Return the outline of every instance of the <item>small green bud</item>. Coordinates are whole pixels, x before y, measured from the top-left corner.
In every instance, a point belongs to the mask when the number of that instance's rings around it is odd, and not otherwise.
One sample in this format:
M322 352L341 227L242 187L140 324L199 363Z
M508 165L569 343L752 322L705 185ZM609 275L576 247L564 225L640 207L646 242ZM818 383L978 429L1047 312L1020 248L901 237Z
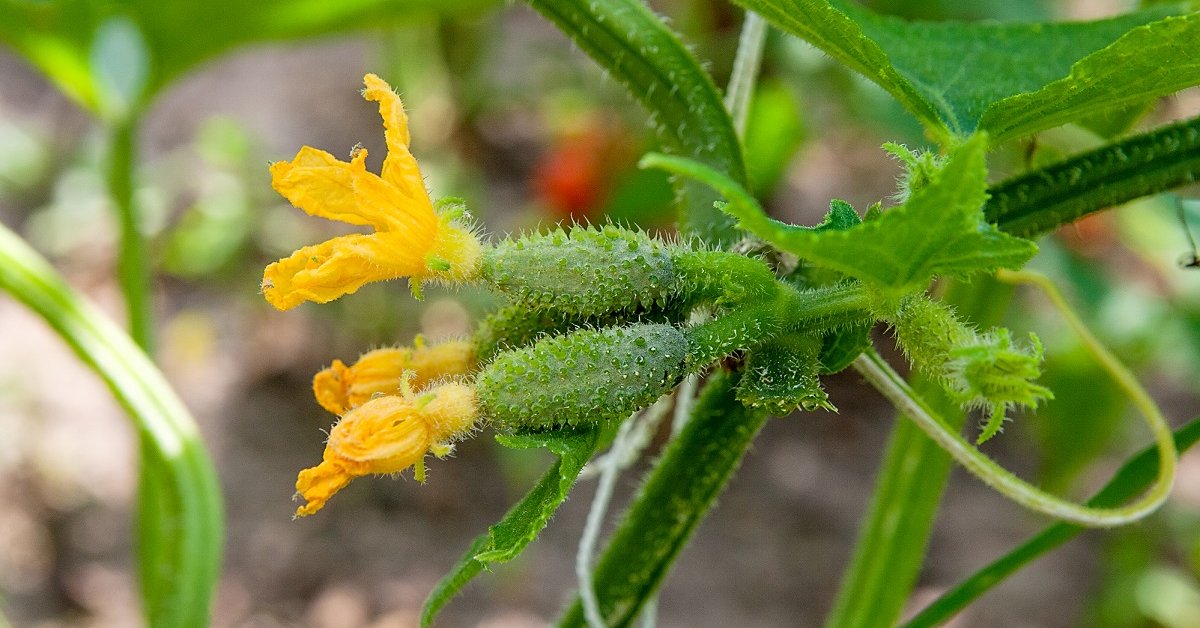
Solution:
M881 147L904 165L905 171L899 180L898 192L893 198L899 203L905 203L912 193L926 186L934 180L946 164L947 158L932 152L924 151L912 151L900 144L888 142Z
M1008 410L1017 406L1035 407L1043 400L1054 398L1050 390L1033 382L1041 376L1042 346L1036 336L1030 333L1030 347L1019 347L1014 344L1007 329L997 328L981 334L960 321L947 306L922 295L916 295L903 299L894 317L890 317L898 342L914 367L938 382L951 398L964 407L981 408L987 412L987 420L978 442L985 441L1000 431Z
M651 403L674 387L685 374L685 362L688 346L684 334L671 325L646 323L596 330L588 329L542 339L528 347L499 354L477 377L477 390L485 413L498 428L507 430L538 429L583 425L623 419Z
M676 277L670 251L665 244L642 233L610 225L602 227L577 227L565 232L559 229L547 234L537 234L503 242L485 253L481 270L482 280L514 303L533 309L547 309L583 316L661 306L676 296Z
M818 357L822 346L821 337L813 335L799 336L783 336L749 352L743 376L737 390L737 399L748 407L765 410L777 416L784 416L797 409L808 411L822 409L835 411L820 383L818 373L821 367Z
M947 379L958 389L951 391L966 399L968 404L989 410L984 428L976 443L983 443L1001 430L1008 409L1015 407L1036 407L1042 400L1053 399L1053 394L1048 388L1033 383L1041 374L1040 366L1043 358L1043 347L1035 334L1030 334L1031 346L1027 349L1013 345L1009 329L998 328L977 336L975 342L953 349L946 367Z

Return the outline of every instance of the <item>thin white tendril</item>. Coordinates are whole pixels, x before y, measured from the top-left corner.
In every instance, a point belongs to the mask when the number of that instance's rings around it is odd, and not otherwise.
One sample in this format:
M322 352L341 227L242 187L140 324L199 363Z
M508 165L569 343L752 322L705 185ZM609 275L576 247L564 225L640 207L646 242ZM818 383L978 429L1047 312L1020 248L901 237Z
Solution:
M671 395L665 395L643 412L635 413L621 425L606 455L593 461L588 467L598 469L599 479L577 550L575 566L580 598L585 618L590 628L605 628L606 624L600 609L592 577L592 562L602 525L610 503L615 483L620 471L633 463L667 413L670 403Z
M1047 278L1027 271L1017 272L1002 271L996 276L1005 282L1035 285L1041 288L1082 340L1085 347L1125 393L1145 418L1145 422L1153 434L1159 455L1159 471L1154 485L1136 502L1117 508L1092 508L1067 501L1036 488L1004 469L947 427L878 353L871 349L855 360L854 367L898 409L969 471L990 486L1024 507L1079 525L1091 527L1111 527L1136 521L1155 511L1169 495L1175 474L1177 454L1171 430L1155 403L1132 375L1087 329Z
M696 397L699 384L703 373L695 373L687 375L676 389L674 409L671 434L672 438L678 435L690 420ZM702 310L695 310L689 315L688 326L698 325L712 318L709 312Z
M589 462L580 472L579 479L584 480L599 477L610 464L615 464L619 470L625 470L634 464L651 441L671 405L672 395L665 395L645 410L632 415L627 422L636 424L631 427L624 447L619 452L615 441L608 451Z
M700 375L692 374L686 377L676 390L671 434L673 438L679 434L690 419L696 396Z

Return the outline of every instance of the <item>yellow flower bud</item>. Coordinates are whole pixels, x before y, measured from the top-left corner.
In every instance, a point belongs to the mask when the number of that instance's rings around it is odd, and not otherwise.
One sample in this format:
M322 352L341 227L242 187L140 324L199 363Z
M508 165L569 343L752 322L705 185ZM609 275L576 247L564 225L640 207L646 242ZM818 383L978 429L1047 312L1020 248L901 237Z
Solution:
M466 341L448 341L427 346L418 335L413 347L383 348L364 353L351 367L335 359L331 366L318 373L313 379L313 391L318 403L330 412L340 415L378 395L395 395L401 388L405 373L409 373L411 386L418 390L439 379L466 375L475 364L474 345Z
M424 457L429 451L442 458L452 450L451 443L464 437L472 431L479 417L478 404L473 387L458 383L447 383L423 393L413 393L406 385L399 395L377 397L350 411L332 428L320 465L300 471L296 485L297 493L308 502L296 510L296 517L307 516L319 511L331 497L357 477L372 474L395 474L415 465L417 480L424 481Z

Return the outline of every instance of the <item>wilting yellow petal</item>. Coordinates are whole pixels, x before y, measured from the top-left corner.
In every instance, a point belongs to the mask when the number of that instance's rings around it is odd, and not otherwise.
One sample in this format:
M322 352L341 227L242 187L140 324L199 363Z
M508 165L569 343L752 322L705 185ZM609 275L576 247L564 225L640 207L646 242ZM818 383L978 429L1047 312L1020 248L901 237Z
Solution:
M429 382L437 379L467 375L475 366L475 351L473 342L461 340L451 340L416 348L412 353L410 369L416 374L412 383L414 388L419 389Z
M402 233L385 232L368 235L352 235L337 237L317 245L305 247L265 268L262 290L267 300L279 310L289 309L307 301L324 303L355 292L368 282L422 274L426 272L422 251L409 247L409 238Z
M474 366L474 349L472 343L464 341L450 341L426 346L419 343L417 347L385 348L364 353L354 365L349 367L339 360L317 374L313 382L314 395L320 405L331 412L340 415L378 395L394 395L399 393L407 373L409 385L418 391L437 379L466 375Z
M350 483L353 478L362 474L348 473L338 461L326 461L315 467L303 470L299 474L296 485L297 494L305 499L307 503L297 509L295 515L301 517L313 514L320 510L331 497Z
M350 411L334 427L326 444L322 464L300 472L296 486L298 494L308 502L297 510L297 516L306 516L317 512L330 497L349 483L353 478L370 474L392 474L421 463L429 451L447 451L445 444L469 434L478 419L478 408L474 390L469 386L453 383L436 387L428 392L415 395L409 392L396 396L377 397Z
M389 152L385 160L382 178L365 170L366 150L355 150L350 162L341 162L325 152L305 146L291 162L278 162L271 166L273 187L291 202L311 215L375 228L375 234L346 236L303 249L267 267L262 286L267 300L280 309L288 309L305 301L326 302L351 293L368 282L410 276L417 290L424 278L460 282L471 278L478 272L481 247L475 236L448 215L436 215L416 161L408 150L409 135L402 103L389 86L375 75L366 75L364 97L379 102Z
M388 223L379 215L371 215L362 211L354 191L354 179L367 174L364 167L365 151L359 151L349 163L338 160L325 151L304 146L291 162L283 161L273 163L270 168L273 188L295 206L312 215L353 224L386 227Z
M375 74L367 74L364 78L365 88L362 95L366 100L379 102L379 111L385 127L385 139L388 151L384 161L381 174L383 179L400 189L413 198L423 196L428 199L427 192L417 162L409 150L410 140L407 116L401 100L387 83Z
M335 359L330 366L317 373L313 380L313 392L318 404L330 412L340 416L350 408L347 382L353 377L351 369L340 360Z

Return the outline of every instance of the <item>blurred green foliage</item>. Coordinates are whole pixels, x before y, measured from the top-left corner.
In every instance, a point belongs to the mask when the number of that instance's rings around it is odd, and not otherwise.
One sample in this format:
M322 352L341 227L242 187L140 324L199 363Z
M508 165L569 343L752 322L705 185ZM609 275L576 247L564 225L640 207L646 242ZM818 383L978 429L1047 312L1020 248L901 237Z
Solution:
M434 13L468 13L495 6L496 0L459 0L447 3L436 0L354 0L330 3L317 0L268 0L250 3L227 0L160 2L149 0L94 2L87 0L3 0L0 4L0 39L26 57L78 103L102 115L119 117L141 104L173 79L203 61L240 44L319 35L358 28L391 26L407 16Z

